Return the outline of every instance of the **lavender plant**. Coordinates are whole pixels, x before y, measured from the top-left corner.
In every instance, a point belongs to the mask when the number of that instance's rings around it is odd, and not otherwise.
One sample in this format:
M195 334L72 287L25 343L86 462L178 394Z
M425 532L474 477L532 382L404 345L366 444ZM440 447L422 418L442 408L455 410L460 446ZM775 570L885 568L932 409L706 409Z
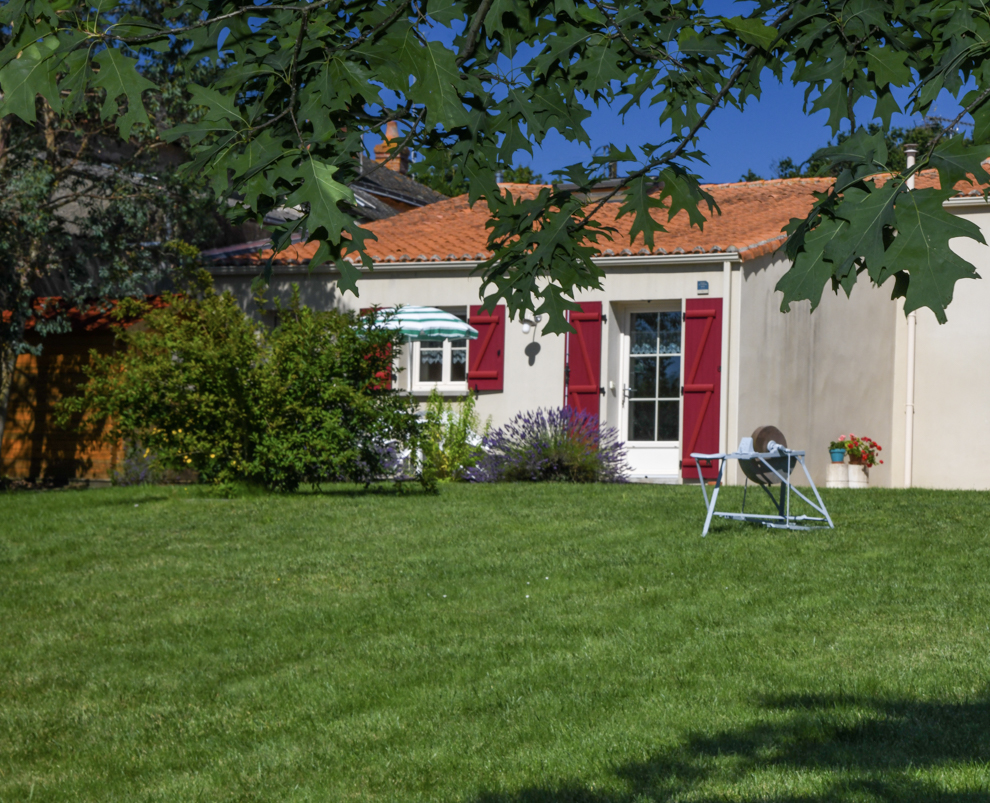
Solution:
M491 432L482 442L484 453L475 466L467 471L467 479L476 482L521 481L625 482L629 472L624 445L619 441L617 429L610 427L600 427L598 417L568 406L561 408L520 413L506 425Z

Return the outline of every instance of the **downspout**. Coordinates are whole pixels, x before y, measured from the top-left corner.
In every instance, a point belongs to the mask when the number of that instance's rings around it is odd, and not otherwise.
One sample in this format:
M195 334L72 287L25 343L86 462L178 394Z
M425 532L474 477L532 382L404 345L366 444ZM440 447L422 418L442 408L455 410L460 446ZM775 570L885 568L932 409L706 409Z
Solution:
M911 311L907 317L906 372L905 436L904 447L904 488L912 488L913 474L913 435L915 387L915 359L917 318L916 311ZM905 144L904 147L908 170L915 165L918 146L914 144ZM908 179L907 184L909 190L913 190L915 186L915 177L913 173Z
M730 334L731 286L731 272L732 268L730 260L724 260L723 265L723 288L722 333L720 375L721 418L720 427L722 433L720 449L726 453L733 451L729 443L729 419L728 378L730 362L730 356L729 351L731 347Z

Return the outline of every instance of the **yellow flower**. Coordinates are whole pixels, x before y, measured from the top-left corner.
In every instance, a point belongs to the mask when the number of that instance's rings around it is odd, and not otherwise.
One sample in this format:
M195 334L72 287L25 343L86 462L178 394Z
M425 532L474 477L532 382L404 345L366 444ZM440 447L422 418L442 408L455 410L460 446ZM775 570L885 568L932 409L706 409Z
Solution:
M210 458L213 459L215 458L215 454L210 454Z

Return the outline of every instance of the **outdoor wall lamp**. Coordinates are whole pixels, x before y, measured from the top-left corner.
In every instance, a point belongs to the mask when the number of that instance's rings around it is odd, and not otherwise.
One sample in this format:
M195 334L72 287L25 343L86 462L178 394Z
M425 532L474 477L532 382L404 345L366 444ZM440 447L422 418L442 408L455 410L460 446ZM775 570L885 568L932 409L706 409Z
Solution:
M542 314L534 315L533 321L522 317L522 331L524 334L528 334L534 326L542 321Z

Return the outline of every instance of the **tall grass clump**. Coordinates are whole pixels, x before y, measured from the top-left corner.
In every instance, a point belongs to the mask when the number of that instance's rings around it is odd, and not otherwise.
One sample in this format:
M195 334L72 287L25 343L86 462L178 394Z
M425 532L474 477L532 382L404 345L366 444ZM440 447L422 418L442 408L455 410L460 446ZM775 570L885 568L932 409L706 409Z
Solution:
M566 405L562 408L520 413L504 426L493 431L482 441L483 453L476 466L467 472L468 479L477 482L522 481L607 482L626 482L629 471L624 444L619 441L617 429L610 427L600 427L598 417Z

